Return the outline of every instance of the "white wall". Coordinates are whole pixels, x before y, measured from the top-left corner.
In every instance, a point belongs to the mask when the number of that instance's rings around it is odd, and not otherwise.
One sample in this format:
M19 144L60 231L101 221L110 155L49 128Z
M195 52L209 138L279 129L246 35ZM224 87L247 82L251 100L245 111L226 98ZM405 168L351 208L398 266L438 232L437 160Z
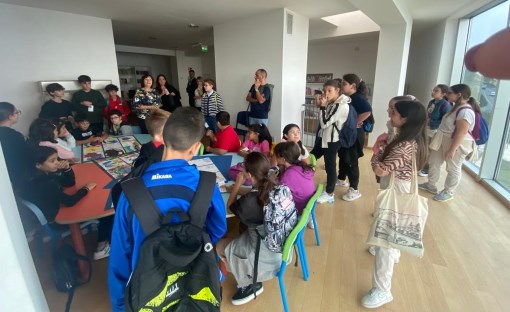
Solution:
M272 117L281 120L280 129L271 128L273 137L278 141L284 126L290 123L300 124L301 118L301 106L304 102L306 83L308 48L309 19L305 17L289 10L285 9L285 28L283 32L282 95L285 100L281 102L281 109L278 108L273 101ZM293 25L292 34L287 34L287 22L288 14L292 14Z
M0 145L0 249L2 252L2 261L0 267L0 305L0 311L49 311L38 277L27 242L16 205L7 171L2 149Z
M184 51L176 50L177 72L179 84L179 89L182 98L181 102L183 106L189 106L188 97L186 92L186 88L188 81L189 71L189 67L193 68L195 72L195 77L201 76L202 72L202 61L201 57L192 57L186 56ZM221 90L218 90L220 93L221 95Z
M308 50L307 74L322 73L333 73L334 78L341 77L345 74L350 73L354 73L358 75L369 84L373 84L374 80L378 45L378 35L370 35L369 37L357 38L337 39L325 41L314 41L310 42ZM323 86L318 86L319 90Z
M417 34L413 34L411 38L411 42L408 67L408 73L406 83L409 86L408 93L417 97L422 103L426 103L430 100L432 88L439 83L448 84L450 81L438 81L439 66L441 59L445 26L445 22L441 22L432 27Z
M214 46L209 46L209 48L208 52L204 53L201 54L202 66L202 71L199 75L207 78L216 79L215 60L215 51Z
M26 133L30 122L39 114L42 103L41 94L37 82L43 80L74 80L81 74L87 74L94 80L109 80L118 85L119 81L111 20L100 18L4 4L0 4L0 59L2 59L2 75L0 75L0 101L7 101L14 104L23 111L20 122L15 128Z
M156 79L158 74L164 74L172 85L178 88L178 81L177 77L172 77L171 60L174 56L169 56L146 54L137 53L117 52L116 54L117 58L117 62L119 66L125 65L130 66L148 66L150 69L150 74Z

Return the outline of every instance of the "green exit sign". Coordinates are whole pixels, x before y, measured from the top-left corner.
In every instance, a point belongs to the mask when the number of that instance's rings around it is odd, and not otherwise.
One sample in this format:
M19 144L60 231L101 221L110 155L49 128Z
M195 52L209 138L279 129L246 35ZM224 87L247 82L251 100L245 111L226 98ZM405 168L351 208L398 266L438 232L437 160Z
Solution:
M204 52L208 52L208 46L206 45L201 45L201 51Z

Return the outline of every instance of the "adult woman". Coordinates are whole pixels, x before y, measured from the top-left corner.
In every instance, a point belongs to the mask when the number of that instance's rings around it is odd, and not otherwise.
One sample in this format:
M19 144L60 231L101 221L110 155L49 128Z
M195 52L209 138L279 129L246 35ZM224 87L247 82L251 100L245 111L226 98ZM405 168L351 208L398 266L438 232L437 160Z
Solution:
M473 152L477 152L475 142L470 133L474 128L475 124L475 113L471 105L477 101L471 95L471 91L468 85L462 84L458 84L450 87L447 93L448 101L455 105L443 118L436 133L433 138L430 145L429 171L428 182L419 185L419 188L435 194L434 200L443 202L453 199L454 192L460 181L463 161L470 154L474 157ZM446 161L447 176L444 188L439 194L436 185L440 177L440 167Z
M358 158L363 156L363 149L365 141L365 132L363 129L363 125L370 116L372 111L370 104L366 100L365 95L367 91L367 87L360 77L354 74L345 74L342 80L342 93L351 98L351 106L356 110L358 117L358 140L354 147L347 149L339 149L338 153L339 159L339 169L337 185L346 187L350 186L347 192L341 198L346 201L354 201L362 196L358 189L359 175ZM349 183L345 180L349 175Z
M21 111L16 108L13 104L6 102L0 102L0 140L9 176L14 189L16 189L20 186L20 182L23 182L30 164L30 152L24 136L19 132L13 129L12 126L18 122Z
M183 106L180 101L181 98L180 93L175 87L168 83L166 76L162 74L157 76L157 84L156 89L160 95L161 99L162 109L172 113L176 109Z
M137 89L133 101L133 106L136 111L137 116L139 120L139 125L142 131L142 133L147 134L147 129L145 123L146 116L150 113L151 110L157 109L161 107L161 99L159 94L156 89L152 89L153 81L153 76L147 74L142 77L141 88Z

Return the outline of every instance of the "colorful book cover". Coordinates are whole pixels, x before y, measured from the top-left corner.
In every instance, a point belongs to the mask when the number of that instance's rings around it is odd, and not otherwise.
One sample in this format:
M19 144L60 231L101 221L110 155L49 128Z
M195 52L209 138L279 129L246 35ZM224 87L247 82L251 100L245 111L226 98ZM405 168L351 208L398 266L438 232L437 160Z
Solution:
M94 161L99 164L112 178L116 179L120 179L127 175L130 171L131 171L132 167L121 159L119 158L111 158L107 159L99 159Z

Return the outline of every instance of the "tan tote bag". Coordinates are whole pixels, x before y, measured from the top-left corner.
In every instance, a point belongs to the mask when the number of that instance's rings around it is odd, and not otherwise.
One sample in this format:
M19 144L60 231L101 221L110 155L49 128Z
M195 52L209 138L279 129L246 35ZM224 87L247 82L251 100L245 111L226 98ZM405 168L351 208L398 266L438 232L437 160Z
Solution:
M395 248L421 258L424 253L423 234L428 212L427 198L423 197L418 194L417 172L416 166L415 155L413 155L413 168L411 186L411 193L403 193L395 188L395 174L392 172L388 188L379 190L376 200L375 205L376 210L373 223L367 240L367 244L388 248Z

